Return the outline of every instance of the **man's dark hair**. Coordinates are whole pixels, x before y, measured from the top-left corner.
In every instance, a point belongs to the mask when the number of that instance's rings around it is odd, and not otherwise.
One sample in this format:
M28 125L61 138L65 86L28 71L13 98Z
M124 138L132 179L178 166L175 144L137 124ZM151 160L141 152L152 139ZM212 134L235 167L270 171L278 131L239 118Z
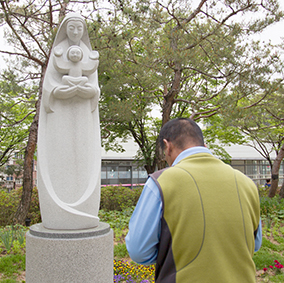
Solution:
M192 120L188 118L178 118L170 121L165 124L160 131L159 140L160 145L163 151L164 149L164 144L163 140L165 139L169 142L172 142L177 148L181 149L185 149L186 145L190 144L194 146L204 146L204 141L202 132L199 126Z

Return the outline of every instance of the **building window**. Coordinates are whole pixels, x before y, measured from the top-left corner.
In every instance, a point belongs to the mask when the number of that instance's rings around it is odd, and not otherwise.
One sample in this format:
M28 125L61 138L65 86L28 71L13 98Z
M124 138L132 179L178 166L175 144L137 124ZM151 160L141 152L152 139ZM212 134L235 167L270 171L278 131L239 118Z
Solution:
M243 173L245 173L245 161L243 160L232 160L231 162L231 166L236 169L242 172Z
M119 166L118 168L119 180L119 184L121 184L125 186L131 186L132 181L131 174L132 176L131 171L131 167L129 166Z
M260 163L259 170L260 168L260 174L261 176L259 177L265 178L267 178L265 177L271 175L271 168L268 161L259 161Z
M253 177L258 175L258 165L257 161L253 160L248 160L245 162L246 168L245 172L249 177L253 178Z
M146 171L143 167L139 167L139 166L130 161L125 161L103 161L101 169L101 183L103 186L108 185L120 185L127 186L131 187L144 184L147 179L148 175Z
M148 175L146 170L142 167L134 167L133 170L133 185L141 185L145 183L147 179Z
M108 184L119 184L118 179L118 171L117 166L107 166L107 174Z

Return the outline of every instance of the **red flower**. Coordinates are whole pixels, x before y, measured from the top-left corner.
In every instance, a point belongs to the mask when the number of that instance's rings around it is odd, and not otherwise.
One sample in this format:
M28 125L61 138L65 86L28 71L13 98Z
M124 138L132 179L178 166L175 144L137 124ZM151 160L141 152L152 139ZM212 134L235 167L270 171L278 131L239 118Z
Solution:
M273 266L272 265L268 266L272 269L273 269Z
M266 272L267 270L267 268L263 268L263 271Z
M274 260L275 263L279 264L279 261L278 260Z

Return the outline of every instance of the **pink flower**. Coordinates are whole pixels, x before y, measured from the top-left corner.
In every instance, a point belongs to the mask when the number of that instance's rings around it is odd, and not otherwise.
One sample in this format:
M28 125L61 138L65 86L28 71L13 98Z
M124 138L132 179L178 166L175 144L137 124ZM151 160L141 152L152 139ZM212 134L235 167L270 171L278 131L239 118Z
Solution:
M263 268L263 271L266 272L267 270L267 268Z
M268 266L272 269L273 269L273 266L272 265Z
M275 263L279 264L279 261L278 260L274 260Z

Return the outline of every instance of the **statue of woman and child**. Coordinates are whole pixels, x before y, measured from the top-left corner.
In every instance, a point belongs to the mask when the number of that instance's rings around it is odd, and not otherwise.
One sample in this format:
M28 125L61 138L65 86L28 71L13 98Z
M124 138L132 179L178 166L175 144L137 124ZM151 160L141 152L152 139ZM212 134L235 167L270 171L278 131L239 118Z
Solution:
M99 53L92 50L85 21L79 14L71 13L65 17L60 26L53 45L43 84L43 94L40 111L38 142L38 187L42 220L44 228L53 229L86 229L98 226L99 221L98 214L100 198L101 158L101 146L98 104L100 93L97 70L99 62Z

